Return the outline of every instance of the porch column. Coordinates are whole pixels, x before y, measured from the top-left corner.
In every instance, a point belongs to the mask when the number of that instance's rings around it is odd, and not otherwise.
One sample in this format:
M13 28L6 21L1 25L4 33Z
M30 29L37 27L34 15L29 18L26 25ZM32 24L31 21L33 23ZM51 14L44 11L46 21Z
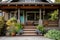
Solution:
M39 9L39 17L40 15L39 20L39 25L42 25L41 13L41 9Z
M20 9L18 9L18 21L16 21L20 23Z
M7 22L8 19L8 13L6 11L2 11L4 18Z

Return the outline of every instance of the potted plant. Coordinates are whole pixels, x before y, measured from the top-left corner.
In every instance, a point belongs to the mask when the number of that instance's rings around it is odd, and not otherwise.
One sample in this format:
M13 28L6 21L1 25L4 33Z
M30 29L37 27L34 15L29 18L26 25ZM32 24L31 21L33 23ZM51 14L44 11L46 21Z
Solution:
M38 34L42 34L43 36L45 32L44 31L44 26L43 25L39 25L35 27L37 28L36 32Z
M7 30L7 32L8 34L13 36L17 34L15 33L17 33L22 30L23 28L21 24L19 23L17 23L17 21L15 17L14 17L10 19L9 19L6 24L8 25ZM20 33L21 33L22 32L20 32Z
M15 25L17 22L16 18L12 17L14 18L9 19L6 23L8 25L7 29L7 33L12 35L13 37L16 33L16 29Z

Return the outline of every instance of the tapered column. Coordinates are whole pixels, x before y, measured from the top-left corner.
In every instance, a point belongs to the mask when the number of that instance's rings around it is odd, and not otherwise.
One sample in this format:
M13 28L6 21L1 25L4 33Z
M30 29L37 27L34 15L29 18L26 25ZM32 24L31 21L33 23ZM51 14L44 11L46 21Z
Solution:
M18 9L18 21L20 24L20 9Z
M39 9L39 17L40 15L39 20L39 25L42 25L41 13L41 9Z

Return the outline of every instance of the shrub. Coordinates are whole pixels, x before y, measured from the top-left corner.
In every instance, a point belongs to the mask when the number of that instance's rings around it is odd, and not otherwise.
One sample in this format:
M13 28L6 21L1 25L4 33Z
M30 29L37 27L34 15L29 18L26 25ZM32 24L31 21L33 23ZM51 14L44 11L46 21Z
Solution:
M52 29L54 30L50 30L44 35L45 37L57 40L60 40L60 31L58 30Z
M51 18L48 19L53 21L58 19L58 8L57 10L53 10L55 11L50 14Z
M39 31L43 32L44 30L44 26L43 25L39 25L36 27Z

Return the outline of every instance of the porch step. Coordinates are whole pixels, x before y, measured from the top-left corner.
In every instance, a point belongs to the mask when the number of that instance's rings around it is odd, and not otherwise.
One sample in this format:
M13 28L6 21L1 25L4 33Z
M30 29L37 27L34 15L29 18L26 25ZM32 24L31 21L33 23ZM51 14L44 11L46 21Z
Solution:
M24 31L24 33L35 33L35 31Z
M34 26L24 26L24 29L36 29L36 27Z
M37 35L35 30L37 29L23 29L23 32L25 32L21 35L25 35L26 36L27 35L29 36L32 35L30 36Z
M37 29L22 29L25 31L35 31Z
M36 36L38 34L29 34L25 33L27 34L21 34L24 36Z

